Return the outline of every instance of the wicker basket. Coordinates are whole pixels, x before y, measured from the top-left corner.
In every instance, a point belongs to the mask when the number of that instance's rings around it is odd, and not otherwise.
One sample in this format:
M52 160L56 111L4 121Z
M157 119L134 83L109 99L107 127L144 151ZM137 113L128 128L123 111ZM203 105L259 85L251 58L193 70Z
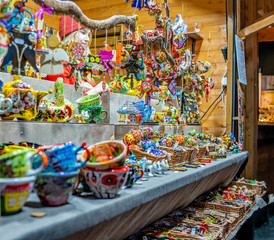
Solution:
M187 151L182 150L180 149L176 149L168 147L160 146L160 149L165 151L170 154L171 158L168 162L169 162L170 167L172 167L176 165L177 164L181 164L186 162Z
M198 147L197 158L203 158L208 157L208 153L207 148L206 146L200 146Z
M237 204L236 202L237 206L233 206L225 205L226 202L230 202L226 200L215 200L215 202L202 202L194 201L192 204L195 206L202 207L200 208L205 208L218 211L225 213L234 213L238 214L238 221L244 217L245 215L245 206L238 203Z
M232 185L241 186L239 187L245 186L250 190L254 190L256 193L256 195L261 196L262 196L265 187L262 185L258 185L247 183L234 181L228 186L234 186Z
M217 211L212 211L211 209L207 209L194 206L189 206L191 210L191 211L187 209L187 210L185 209L182 211L193 212L194 208L196 213L197 212L204 214L211 215L212 215L216 217L225 218L227 217L227 220L229 224L229 228L228 232L230 232L235 229L235 228L238 224L240 219L238 214L233 213L225 213ZM233 214L233 216L231 215ZM236 215L238 216L235 216Z
M187 239L204 240L205 238L199 235L195 234L193 235L189 233L181 232L177 230L172 229L169 234L169 237L177 239ZM213 236L213 237L209 239L213 240L218 240L220 236L219 232L220 230L218 227L208 226L208 230ZM197 222L187 221L184 220L183 222L178 225L186 225L192 227L202 226L202 224L198 224Z
M188 148L187 151L188 152L187 159L188 162L192 162L197 161L198 157L197 159L197 148L193 147L194 148Z
M215 144L211 144L206 146L209 153L210 152L216 152L217 148L216 150L216 145Z
M223 222L219 224L215 223L207 223L208 226L217 227L220 229L220 232L222 236L227 236L230 230L230 224L225 218L221 217L213 216L217 219L222 221ZM210 214L203 213L202 211L193 212L191 211L186 211L182 210L183 213L187 214L191 213L195 216L200 217L210 217ZM183 218L184 220L182 221L186 221L186 220L193 223L194 224L202 224L202 222L197 221L189 219L184 219L184 216ZM231 219L233 221L232 217L230 220L231 223Z
M230 191L224 190L223 193L224 193L228 194L226 193L233 194L237 197L240 197L244 196L250 198L251 201L255 201L255 195L256 195L255 191L250 190L252 191L252 194L248 195L237 193L236 193L232 191Z
M137 160L139 161L144 157L153 162L162 161L163 159L167 159L168 158L166 153L164 156L157 156L150 154L147 153L140 150L137 150L133 149L131 150L136 157Z

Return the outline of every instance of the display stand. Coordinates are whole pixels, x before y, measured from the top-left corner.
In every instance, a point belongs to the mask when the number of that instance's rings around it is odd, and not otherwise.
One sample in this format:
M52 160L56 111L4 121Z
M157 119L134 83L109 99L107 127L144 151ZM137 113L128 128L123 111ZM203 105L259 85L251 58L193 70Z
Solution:
M92 196L84 197L72 197L69 204L56 208L42 207L36 195L33 192L20 213L10 216L2 217L0 225L0 231L1 239L55 239L59 238L70 239L90 239L97 240L111 239L115 240L122 239L131 235L150 223L164 216L179 207L184 207L191 203L196 197L218 185L227 185L233 178L241 166L248 159L248 152L231 155L225 159L219 159L210 164L206 164L203 168L190 169L186 172L176 172L168 171L166 174L151 178L147 181L142 182L142 185L136 185L129 189L123 190L117 198L113 199L96 199ZM47 213L45 217L37 219L30 217L31 213L38 211Z

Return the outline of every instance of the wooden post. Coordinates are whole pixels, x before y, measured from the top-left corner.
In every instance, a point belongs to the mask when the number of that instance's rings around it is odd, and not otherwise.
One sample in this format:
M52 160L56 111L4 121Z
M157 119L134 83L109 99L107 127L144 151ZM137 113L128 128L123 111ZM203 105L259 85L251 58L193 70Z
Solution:
M227 92L226 107L227 111L226 122L226 132L227 134L231 133L232 113L232 84L233 78L232 74L233 62L233 20L233 0L228 0L227 3L227 7L228 17L227 21L228 31L228 51L227 55L228 61L227 68L228 66L227 77Z
M256 178L257 172L257 143L258 127L257 123L258 113L258 96L257 91L258 69L258 38L257 33L253 33L247 36L245 43L246 61L247 85L245 88L245 101L246 105L245 112L245 142L244 147L249 153L249 161L246 167L245 172L245 178L252 179ZM250 8L247 15L248 22L254 22L256 19L256 0L252 0L249 4L250 4Z

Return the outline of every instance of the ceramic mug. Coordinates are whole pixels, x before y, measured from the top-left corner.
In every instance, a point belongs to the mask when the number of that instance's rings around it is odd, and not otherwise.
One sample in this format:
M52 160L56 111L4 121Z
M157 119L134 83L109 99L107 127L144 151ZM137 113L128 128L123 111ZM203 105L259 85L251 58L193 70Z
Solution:
M98 122L107 118L108 114L109 113L105 110L102 110L102 107L100 106L79 106L78 108L79 112L86 123L90 123L90 122L94 123ZM105 116L101 118L102 117L100 117L102 113L105 113Z
M5 95L4 94L0 94L0 114L3 114L10 111L13 105L13 101L9 98L5 98ZM4 110L2 109L3 107L4 109Z

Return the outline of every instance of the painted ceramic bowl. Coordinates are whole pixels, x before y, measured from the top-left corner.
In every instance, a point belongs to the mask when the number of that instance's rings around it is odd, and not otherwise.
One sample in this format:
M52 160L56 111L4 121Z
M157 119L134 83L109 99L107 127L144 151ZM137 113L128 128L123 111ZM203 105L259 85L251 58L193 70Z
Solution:
M101 98L99 94L95 94L97 95L88 95L80 98L76 100L76 102L78 105L79 106L88 106L92 105L93 106L97 106L101 105Z
M37 174L42 171L47 164L48 160L47 156L45 154L42 150L36 150L28 147L24 147L13 145L5 146L0 151L0 178L10 178L25 177Z
M58 206L63 205L68 203L68 198L72 195L77 176L79 173L79 169L78 171L68 172L47 172L39 174L35 183L35 190L42 204L46 206Z
M104 141L106 142L101 142L88 147L88 151L89 150L91 155L90 159L86 162L86 167L90 168L103 169L101 170L115 168L123 166L125 162L127 153L127 147L120 141ZM83 161L87 158L86 152L83 152L81 156L81 161Z
M129 170L130 170L129 167L123 166L122 167L114 169L108 170L99 170L94 168L92 169L87 168L83 168L84 176L85 176L85 180L90 189L95 195L98 198L112 198L116 197L117 193L121 190L125 183L126 183Z
M22 207L25 203L33 187L33 182L35 181L36 177L37 176L29 176L31 177L13 178L0 178L0 182L1 204L1 215L9 215L14 214L20 211Z

